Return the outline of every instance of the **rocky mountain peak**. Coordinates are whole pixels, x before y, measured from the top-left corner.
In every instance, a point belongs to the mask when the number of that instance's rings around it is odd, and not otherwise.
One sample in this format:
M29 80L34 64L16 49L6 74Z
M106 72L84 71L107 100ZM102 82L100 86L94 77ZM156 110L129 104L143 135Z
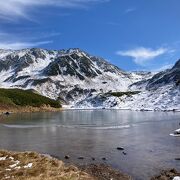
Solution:
M138 90L149 92L147 93L155 91L159 88L163 88L163 86L170 85L174 87L180 83L180 59L172 69L164 71L153 76L153 74L149 72L127 72L99 57L91 55L78 48L64 50L49 50L37 48L30 48L32 49L14 50L0 50L0 87L5 87L29 89L33 89L37 91L41 94L54 99L59 99L65 103L76 104L81 101L86 102L87 98L91 98L93 103L98 107L97 101L99 100L90 97L99 97L98 94L105 94L109 92L123 92L130 91L132 83ZM109 101L113 100L113 104L117 104L111 96L108 96L107 105ZM139 85L143 88L138 88Z
M180 58L175 64L173 67L173 70L175 68L179 68L180 70Z

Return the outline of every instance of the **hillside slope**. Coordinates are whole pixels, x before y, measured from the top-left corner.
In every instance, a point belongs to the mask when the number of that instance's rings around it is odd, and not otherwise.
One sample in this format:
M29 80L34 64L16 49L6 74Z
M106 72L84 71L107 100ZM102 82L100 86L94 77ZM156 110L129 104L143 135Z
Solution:
M71 49L67 50L53 51L42 49L26 49L17 51L7 50L0 50L0 76L2 77L0 80L0 87L12 88L33 89L37 91L41 94L50 98L59 99L66 104L75 104L80 101L87 98L92 94L96 94L100 92L117 91L121 90L126 91L129 85L140 80L145 79L151 75L147 73L147 77L145 74L128 73L109 63L105 60L96 56L92 56L85 52L79 49Z
M126 109L141 110L180 110L180 85L180 61L177 62L172 69L167 70L154 75L152 72L126 72L119 68L111 64L107 61L99 57L93 56L79 49L58 50L60 51L32 48L34 49L12 50L0 50L0 87L4 88L33 89L42 95L61 102L65 105L72 108L111 108ZM122 94L119 98L116 94Z
M76 104L75 108L115 108L120 109L143 110L167 110L180 111L180 60L172 67L174 68L159 73L155 75L150 79L137 82L129 86L128 92L119 92L109 94L105 93L100 93L85 100L81 101ZM117 96L117 94L121 94L121 96Z
M48 106L54 108L60 108L61 106L60 102L51 99L35 93L30 90L12 89L0 89L0 109L4 107L9 108L13 108L29 107L37 107Z

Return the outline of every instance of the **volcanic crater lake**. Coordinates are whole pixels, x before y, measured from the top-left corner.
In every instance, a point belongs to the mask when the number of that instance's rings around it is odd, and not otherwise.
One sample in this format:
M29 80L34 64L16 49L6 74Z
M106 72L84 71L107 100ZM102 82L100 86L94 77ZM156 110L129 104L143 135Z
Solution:
M163 169L174 168L180 171L180 161L175 160L175 158L180 158L180 137L173 137L168 134L179 128L180 117L180 113L166 112L142 112L115 110L64 110L66 111L47 113L31 113L11 114L10 116L0 115L0 149L3 149L19 151L35 151L46 154L49 154L63 160L68 163L80 164L99 163L105 163L130 175L135 179L141 180L145 180L158 173ZM116 149L118 147L124 147L126 155ZM65 154L70 156L70 160L64 160ZM107 160L105 161L101 160L104 156ZM78 159L81 155L84 159ZM96 160L92 161L93 156Z

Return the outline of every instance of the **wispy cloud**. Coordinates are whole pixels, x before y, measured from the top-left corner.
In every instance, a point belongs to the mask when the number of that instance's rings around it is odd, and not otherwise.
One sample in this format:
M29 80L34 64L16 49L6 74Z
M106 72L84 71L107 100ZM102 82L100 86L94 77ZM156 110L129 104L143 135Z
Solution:
M154 49L142 47L139 47L134 49L123 51L118 51L117 54L121 56L125 56L133 58L134 62L139 65L143 65L147 63L149 61L157 57L167 53L169 52L169 49L167 48L162 47L157 49Z
M42 41L40 42L16 42L12 43L14 42L11 42L7 43L9 42L0 43L0 49L10 49L15 50L34 47L41 45L52 43L54 42L50 41Z
M137 8L134 7L126 9L124 13L126 14L136 11L136 9Z
M0 19L5 20L15 20L18 18L22 18L31 19L29 13L30 15L30 11L34 9L35 7L46 6L51 6L67 8L74 8L85 7L91 4L98 3L107 2L110 0L4 0L0 1Z
M0 32L0 49L14 49L12 50L19 49L35 47L42 45L53 43L53 41L49 40L41 40L54 36L59 35L59 34L54 32L49 34L47 36L45 32L42 36L36 37L30 37L32 38L27 37L27 38L22 36L22 33L21 35L17 34L13 34L2 32Z
M102 3L110 1L111 0L0 0L0 24L9 22L12 23L17 22L17 20L25 19L28 20L33 21L33 22L38 20L32 16L35 14L32 12L38 12L36 9L41 7L41 12L43 12L43 7L50 7L48 6L59 8L86 8L90 6L91 5L98 3ZM46 44L52 43L54 42L48 39L52 39L52 37L61 35L61 33L57 32L42 32L37 35L37 33L33 34L28 31L27 30L23 31L21 26L20 32L18 33L15 32L11 33L1 32L0 30L0 48L5 49L20 49L24 48L35 47ZM70 14L64 13L62 14L60 13L58 15L67 16Z

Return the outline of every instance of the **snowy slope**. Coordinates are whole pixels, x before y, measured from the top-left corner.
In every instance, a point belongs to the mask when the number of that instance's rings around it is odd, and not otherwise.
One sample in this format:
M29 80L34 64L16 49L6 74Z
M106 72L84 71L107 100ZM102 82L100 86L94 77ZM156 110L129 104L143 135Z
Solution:
M155 75L151 78L147 80L143 80L135 83L129 86L129 91L133 92L134 91L139 91L137 94L133 95L125 95L118 97L107 94L102 94L102 93L88 98L87 100L79 102L76 106L76 107L81 108L86 108L84 107L91 108L111 108L120 109L143 110L154 110L158 111L161 110L180 111L180 60L179 60L172 69L161 72Z
M140 94L129 96L125 95L121 97L112 96L108 95L100 94L92 96L87 99L80 102L73 107L75 108L86 109L101 108L105 108L110 109L108 108L119 109L138 110L163 111L167 110L168 111L180 111L180 86L178 87L174 87L170 85L169 85L159 88L155 91L145 91L138 93Z
M56 51L52 51L41 49L36 49L26 49L14 51L8 50L0 50L0 87L13 88L34 89L41 94L49 97L55 99L59 99L68 104L75 104L80 101L88 97L93 93L96 94L100 92L104 93L110 91L126 91L129 85L133 83L143 79L143 75L138 74L134 73L128 73L109 63L103 59L98 57L92 56L83 51L79 49L73 49Z
M142 110L140 109L157 110L159 109L164 110L180 109L179 104L179 92L180 92L178 83L180 73L179 71L180 67L178 62L172 69L159 73L155 75L150 72L126 72L111 64L107 61L103 59L89 54L79 49L59 50L60 51L32 48L34 49L12 50L0 50L0 87L7 88L11 88L34 89L43 95L54 99L58 99L62 102L70 107L77 108L112 108L125 109ZM142 91L137 94L130 96L125 95L120 97L113 96L110 92L125 92L128 91Z

